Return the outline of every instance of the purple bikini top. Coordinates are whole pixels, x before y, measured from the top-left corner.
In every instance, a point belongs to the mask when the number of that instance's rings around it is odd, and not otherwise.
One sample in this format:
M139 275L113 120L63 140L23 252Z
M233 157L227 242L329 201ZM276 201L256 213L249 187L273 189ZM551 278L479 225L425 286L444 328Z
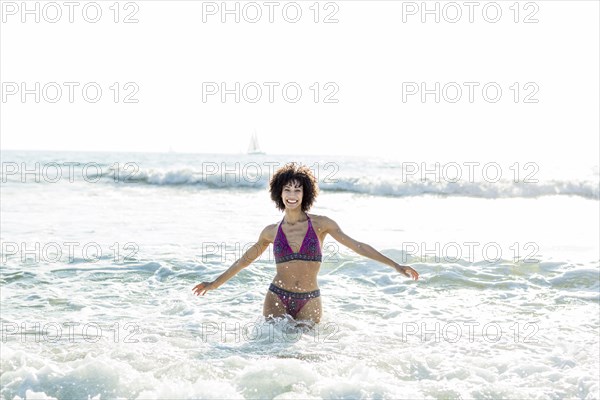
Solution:
M298 253L293 252L281 227L281 223L279 224L278 231L273 244L273 251L276 263L281 263L293 260L322 261L322 257L319 240L314 230L310 219L307 214L308 222L308 228Z

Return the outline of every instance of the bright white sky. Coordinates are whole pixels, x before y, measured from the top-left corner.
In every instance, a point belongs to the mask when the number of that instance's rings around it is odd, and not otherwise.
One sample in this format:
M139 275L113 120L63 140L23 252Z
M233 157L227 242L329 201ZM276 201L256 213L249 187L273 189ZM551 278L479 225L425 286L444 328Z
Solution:
M526 160L598 163L599 139L599 1L523 1L476 2L471 23L466 3L427 2L432 10L436 3L442 11L439 24L431 14L423 24L419 13L407 15L422 2L380 1L343 1L318 3L320 23L314 23L314 1L298 1L303 15L298 23L285 22L282 12L284 1L274 8L274 23L268 23L269 6L264 2L256 2L263 14L259 23L235 22L232 14L221 24L219 11L203 22L203 7L221 7L222 2L148 1L119 2L119 23L114 23L114 1L98 1L103 14L97 24L85 22L81 10L87 5L87 17L95 18L94 4L80 2L73 12L74 23L69 23L69 7L58 1L63 16L56 24L45 21L56 16L56 7L37 1L40 8L40 24L30 14L22 24L22 2L2 1L1 53L0 62L3 91L0 128L2 149L165 151L234 153L246 151L252 131L256 129L262 149L269 153L391 156L407 159L461 159ZM202 102L203 82L226 82L228 88L257 81L264 93L256 104L243 99L237 104L231 94L223 104L217 94ZM417 93L402 102L403 82L425 82L428 88L456 81L463 89L462 98L454 103L428 95L424 104ZM30 90L37 83L59 82L63 97L55 104L28 94L24 104L19 93L11 94L24 81ZM81 88L88 82L95 82L104 90L97 104L84 101ZM504 92L497 103L484 101L481 87L490 81L498 84ZM298 103L284 101L281 87L294 81L304 90ZM138 85L137 104L123 103L123 96L133 91L123 86L130 81ZM324 103L322 98L333 90L323 86L330 81L337 84L336 103ZM482 10L486 5L488 18L495 18L495 4L503 11L498 23L485 22ZM64 82L78 82L72 104ZM115 104L110 86L119 82L121 99ZM310 86L319 82L321 99L315 104ZM278 82L271 104L265 82ZM473 104L469 102L469 88L462 82L476 82ZM457 4L463 16L456 24L446 21L456 15ZM124 18L133 12L139 23L122 23ZM333 12L339 23L323 23L323 19ZM519 82L519 103L514 102L514 85ZM523 102L536 88L540 90L532 96L538 103ZM256 7L246 9L248 19L255 16ZM455 89L448 85L447 99L455 96ZM287 8L289 18L295 17L294 4ZM56 91L50 86L46 97L53 98ZM539 23L523 23L528 16ZM514 22L517 7L519 23Z

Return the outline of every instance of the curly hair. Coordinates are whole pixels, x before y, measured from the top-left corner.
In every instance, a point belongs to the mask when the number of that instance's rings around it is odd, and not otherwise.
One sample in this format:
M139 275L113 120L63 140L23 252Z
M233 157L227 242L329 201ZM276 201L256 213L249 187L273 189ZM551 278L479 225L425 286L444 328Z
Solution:
M285 205L282 199L282 192L285 185L296 180L302 186L303 194L301 210L305 212L309 210L316 199L319 192L317 181L312 172L307 166L297 164L294 162L290 162L277 170L270 180L270 194L271 198L275 203L278 210L285 211Z

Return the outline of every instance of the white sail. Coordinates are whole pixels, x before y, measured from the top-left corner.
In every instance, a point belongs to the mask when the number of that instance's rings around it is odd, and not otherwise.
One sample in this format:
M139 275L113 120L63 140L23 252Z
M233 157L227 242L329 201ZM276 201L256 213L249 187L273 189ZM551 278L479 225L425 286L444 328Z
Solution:
M251 138L247 153L250 154L265 154L264 152L260 150L260 148L257 137L256 132L254 132Z

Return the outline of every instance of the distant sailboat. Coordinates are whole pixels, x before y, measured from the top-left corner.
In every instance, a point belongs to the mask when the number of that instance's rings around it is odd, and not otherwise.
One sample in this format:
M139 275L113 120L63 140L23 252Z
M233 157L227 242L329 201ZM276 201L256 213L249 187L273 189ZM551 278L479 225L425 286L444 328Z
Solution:
M247 154L251 154L256 155L266 154L265 152L261 151L259 146L257 137L256 132L254 132L251 138L251 140L248 149Z

